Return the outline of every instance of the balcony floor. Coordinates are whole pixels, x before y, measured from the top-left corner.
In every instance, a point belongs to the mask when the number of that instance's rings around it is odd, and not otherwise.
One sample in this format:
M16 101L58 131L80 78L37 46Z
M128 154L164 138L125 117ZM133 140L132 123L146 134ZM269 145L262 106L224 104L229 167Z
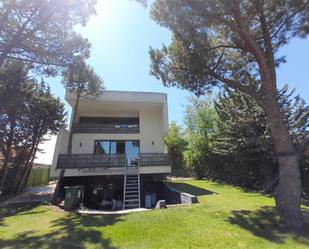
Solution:
M66 169L65 174L65 176L87 176L106 175L124 175L126 169L122 168L83 168L81 169ZM167 165L165 166L150 166L140 167L139 170L140 174L167 174L171 173L171 166ZM59 176L60 170L61 169L58 169L54 171L51 171L51 177L55 177Z

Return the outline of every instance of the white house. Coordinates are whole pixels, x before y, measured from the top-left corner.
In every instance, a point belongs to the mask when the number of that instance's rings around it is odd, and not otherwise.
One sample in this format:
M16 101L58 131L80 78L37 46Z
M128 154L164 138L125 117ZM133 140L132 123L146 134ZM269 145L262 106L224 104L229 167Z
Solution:
M111 194L121 196L125 208L141 207L141 195L143 195L143 182L158 176L170 173L171 169L167 154L165 153L164 138L168 130L167 94L161 93L135 92L122 91L106 91L97 99L82 98L79 104L77 116L78 122L70 125L73 132L72 149L72 155L67 154L69 131L61 130L58 135L50 175L54 177L58 176L61 169L65 168L65 175L62 186L80 184L85 186L85 193L92 193L94 188L109 188ZM73 107L76 100L73 94L66 93L66 101Z

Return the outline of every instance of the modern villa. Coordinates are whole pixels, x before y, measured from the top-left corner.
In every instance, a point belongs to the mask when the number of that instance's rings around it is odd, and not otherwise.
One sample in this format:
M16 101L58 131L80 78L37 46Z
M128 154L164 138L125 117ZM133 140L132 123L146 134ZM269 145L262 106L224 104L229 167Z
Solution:
M96 99L86 98L80 99L77 116L78 122L71 124L70 128L73 132L72 149L72 154L68 156L68 145L69 131L63 129L58 133L50 176L55 177L59 176L61 169L65 169L65 174L61 185L62 193L65 186L83 185L85 190L85 200L90 203L99 202L102 206L116 200L123 209L136 208L144 206L144 195L148 193L147 182L157 179L171 172L171 167L166 153L163 139L168 130L167 94L161 93L133 92L124 91L104 91L102 95ZM76 100L73 95L67 92L66 100L73 108Z

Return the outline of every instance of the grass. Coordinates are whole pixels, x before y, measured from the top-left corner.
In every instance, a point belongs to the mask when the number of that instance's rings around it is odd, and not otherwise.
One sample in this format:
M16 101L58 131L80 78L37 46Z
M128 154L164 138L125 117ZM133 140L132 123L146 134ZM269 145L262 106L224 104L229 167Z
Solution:
M256 248L287 248L309 248L309 229L297 234L284 232L278 224L278 218L274 210L274 203L273 199L254 192L249 192L227 185L221 185L208 181L184 181L170 184L174 187L198 196L200 204L177 207L172 207L165 210L157 210L141 213L135 213L118 216L84 216L71 213L56 212L47 206L27 206L16 208L4 209L0 210L0 248L118 248L221 248L243 248L247 249ZM304 205L304 212L309 212L309 207Z

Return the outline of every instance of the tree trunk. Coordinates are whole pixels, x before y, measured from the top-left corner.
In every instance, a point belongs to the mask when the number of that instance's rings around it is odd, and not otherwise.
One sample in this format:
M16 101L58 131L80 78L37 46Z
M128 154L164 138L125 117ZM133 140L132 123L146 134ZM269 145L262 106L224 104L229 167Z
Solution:
M10 122L10 132L8 138L8 140L4 157L4 162L2 168L3 173L2 176L0 183L0 190L3 192L0 194L4 194L6 192L4 188L5 183L8 172L8 166L10 159L12 151L13 139L14 135L14 131L16 124L16 120L14 116L13 118Z
M40 132L39 132L36 138L36 141L32 141L34 142L34 146L31 149L29 156L25 165L25 169L22 175L17 188L17 193L22 191L26 184L31 171L32 167L38 147L40 141L40 137L43 136Z
M57 205L57 200L59 191L60 189L61 183L65 173L65 170L63 169L61 169L58 179L58 181L55 188L51 202L51 203L55 205L56 203Z
M27 180L30 172L29 172L28 168L31 168L40 140L41 137L43 136L42 131L44 127L45 122L41 123L41 121L39 121L39 122L35 127L31 133L34 135L30 136L33 139L24 142L26 144L30 143L31 145L28 151L25 147L22 150L22 152L21 157L15 165L16 168L17 166L17 171L15 175L13 183L11 189L10 188L11 193L17 193L21 191L21 185L23 185L23 182ZM21 166L24 165L23 167Z
M80 97L80 91L77 91L76 100L75 106L73 110L72 124L70 130L68 141L68 154L71 155L72 153L72 145L73 133L72 128L76 121L77 113ZM65 174L65 169L61 169L56 186L54 192L52 199L52 204L56 204L57 202L58 195L63 178Z
M76 122L77 113L80 97L80 93L78 90L76 97L77 97L76 100L75 106L73 110L72 124L69 135L68 142L68 154L71 155L72 153L72 145L73 133L72 128Z
M297 228L303 226L303 218L300 207L301 203L301 182L299 164L297 154L290 134L283 115L280 110L275 94L269 94L270 92L267 93L262 100L263 107L267 115L271 133L271 135L279 166L279 181L274 193L277 210L283 223L289 227Z

